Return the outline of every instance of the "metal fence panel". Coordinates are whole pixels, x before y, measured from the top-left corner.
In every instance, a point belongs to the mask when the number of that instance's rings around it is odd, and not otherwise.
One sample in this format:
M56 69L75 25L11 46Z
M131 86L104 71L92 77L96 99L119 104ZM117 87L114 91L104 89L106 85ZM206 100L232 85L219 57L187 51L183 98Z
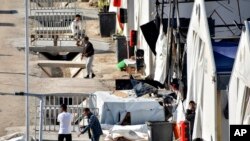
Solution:
M40 106L39 102L36 102L36 107L37 111L35 117L35 132L35 137L37 137L37 131L39 131L39 125L40 113L43 112L43 130L46 131L51 131L58 132L59 128L59 123L57 120L57 118L60 113L60 108L61 104L67 104L68 112L72 113L72 114L74 118L72 125L72 132L74 132L79 131L80 125L83 119L82 114L83 109L89 107L89 98L95 95L82 95L78 94L74 95L63 95L57 94L59 95L45 95L41 97L44 101L44 104L42 108L42 111L40 111ZM97 108L90 108L93 113L97 116L99 111Z
M31 0L30 5L30 10L50 10L67 9L76 9L78 4L77 5L77 0Z
M71 30L70 26L75 17L76 14L83 15L83 13L81 12L37 12L36 11L35 16L31 17L32 18L36 21L36 24L34 24L33 31L32 29L34 36L35 40L55 41L55 39L58 41L66 41L73 40L73 34ZM85 28L86 24L84 19L82 15L81 24L81 30L82 28L81 36L83 36L85 32Z

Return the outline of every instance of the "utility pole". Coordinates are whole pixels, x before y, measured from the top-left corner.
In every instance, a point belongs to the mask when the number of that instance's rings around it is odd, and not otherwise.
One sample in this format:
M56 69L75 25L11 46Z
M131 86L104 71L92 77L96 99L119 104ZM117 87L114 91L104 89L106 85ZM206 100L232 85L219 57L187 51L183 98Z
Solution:
M28 30L29 32L28 17L28 12L29 12L28 8L29 4L29 0L24 0L25 16L25 93L29 93L29 39L28 35L29 37L29 33ZM26 121L25 122L26 128L25 137L25 141L29 141L29 123L30 125L29 118L29 97L30 96L26 95L25 104Z

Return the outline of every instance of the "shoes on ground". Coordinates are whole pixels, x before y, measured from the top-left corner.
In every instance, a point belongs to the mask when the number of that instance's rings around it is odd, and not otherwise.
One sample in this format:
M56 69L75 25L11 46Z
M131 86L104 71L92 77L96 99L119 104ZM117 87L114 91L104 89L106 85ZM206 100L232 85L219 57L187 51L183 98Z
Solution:
M89 75L88 75L83 78L88 79L89 79Z

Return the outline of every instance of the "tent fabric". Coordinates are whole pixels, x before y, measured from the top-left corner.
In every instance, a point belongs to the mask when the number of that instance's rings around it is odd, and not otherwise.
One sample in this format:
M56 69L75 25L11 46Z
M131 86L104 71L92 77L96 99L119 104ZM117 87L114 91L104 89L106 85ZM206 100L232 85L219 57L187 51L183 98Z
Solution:
M164 84L167 76L168 64L168 63L167 59L169 54L168 51L168 42L166 34L163 31L163 26L161 23L160 28L160 33L158 39L156 43L156 62L155 71L154 80L160 82L162 84Z
M162 106L156 101L151 99L139 98L121 98L110 94L110 92L95 92L92 97L91 96L90 103L91 107L97 107L99 111L99 115L101 124L109 124L113 125L118 123L120 122L122 118L121 116L125 113L130 112L131 118L131 123L132 125L143 124L147 121L164 121L165 119L164 110Z
M150 76L151 75L154 73L154 57L155 57L148 44L141 30L140 31L140 26L145 24L153 20L154 19L154 15L152 14L152 10L153 12L155 8L154 1L152 0L133 0L134 2L134 30L136 30L138 31L137 38L137 44L136 48L141 49L143 49L145 53L144 55L145 67L145 72L146 76Z
M176 121L178 123L182 121L185 121L185 110L183 104L184 103L180 100L179 99L178 105L175 112L173 114L173 121Z
M230 81L229 88L229 123L232 124L250 124L250 94L250 64L249 60L250 54L250 33L249 22L245 22L245 30L242 31L242 33L236 57L232 74Z
M216 107L216 95L217 91L216 84L215 79L216 81L216 71L214 58L211 40L209 30L205 7L204 0L196 0L194 4L193 9L191 20L189 25L189 29L187 37L187 72L188 86L186 102L185 109L187 109L190 100L194 100L197 104L196 115L194 125L193 134L192 138L201 138L208 141L217 141L216 114L217 114Z
M224 42L214 42L212 43L213 47L214 61L215 59L216 69L217 73L227 72L231 72L233 67L234 61L236 54L238 46L238 42L228 42L222 41Z

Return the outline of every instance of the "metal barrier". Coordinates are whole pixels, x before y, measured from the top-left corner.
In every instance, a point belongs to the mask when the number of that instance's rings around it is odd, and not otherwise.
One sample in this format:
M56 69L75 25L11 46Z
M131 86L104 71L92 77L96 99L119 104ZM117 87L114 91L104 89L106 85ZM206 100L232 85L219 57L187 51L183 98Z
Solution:
M76 8L78 4L77 5L77 0L31 0L30 5L30 10L49 10L66 9L76 9Z
M36 107L37 111L35 115L35 136L37 139L37 131L42 127L43 132L44 131L51 131L58 132L59 128L59 123L57 120L57 118L60 112L60 105L63 104L67 104L68 112L72 113L74 117L74 121L72 125L72 132L74 132L79 131L80 123L81 125L84 120L82 114L83 109L87 107L90 107L89 100L91 98L96 96L94 95L73 94L64 95L60 94L55 94L57 95L46 95L40 96L40 101L44 101L39 104L36 101ZM91 110L97 117L98 115L98 109L92 107ZM40 121L44 125L39 125ZM43 118L41 120L40 116L41 117ZM43 110L42 111L42 112L39 111Z
M32 32L33 33L31 37L33 42L37 40L54 41L68 41L73 40L73 34L70 26L75 17L76 14L83 15L83 13L81 12L36 12L35 15L30 17L35 20L34 25ZM82 15L81 24L81 29L82 31L80 36L83 36L85 33L85 28L86 24L84 19Z

